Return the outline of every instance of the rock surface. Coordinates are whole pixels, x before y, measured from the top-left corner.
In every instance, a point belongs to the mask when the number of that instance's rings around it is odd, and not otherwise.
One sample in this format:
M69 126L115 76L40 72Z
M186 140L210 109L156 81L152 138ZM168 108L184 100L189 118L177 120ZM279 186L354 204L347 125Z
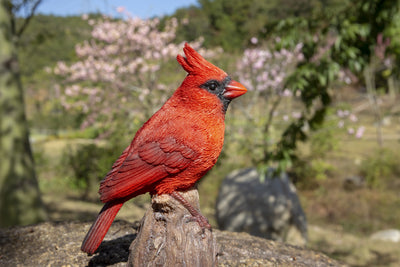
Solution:
M250 168L232 171L222 182L218 196L216 206L216 218L220 229L235 232L246 232L252 235L264 238L281 241L287 240L287 234L290 227L296 228L303 237L301 244L305 244L307 240L307 221L294 185L290 180L287 173L275 174L274 168L269 168L264 177L264 181L260 181L260 173L254 168Z
M371 235L371 239L376 240L388 241L398 243L396 242L400 242L400 230L394 229L387 229L389 230L385 230L379 231Z
M31 226L0 229L0 266L125 266L128 259L129 246L136 236L136 231L130 223L115 220L97 253L90 257L80 251L81 242L92 223L73 222L45 223ZM218 247L218 266L342 266L335 261L320 253L256 237L243 233L224 232L214 229L212 233L216 235Z

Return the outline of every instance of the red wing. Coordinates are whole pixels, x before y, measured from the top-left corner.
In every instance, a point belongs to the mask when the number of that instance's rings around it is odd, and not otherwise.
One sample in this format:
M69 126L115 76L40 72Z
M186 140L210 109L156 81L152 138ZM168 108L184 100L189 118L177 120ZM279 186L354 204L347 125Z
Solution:
M152 186L157 182L168 176L178 173L185 169L196 157L196 153L190 148L182 144L177 143L173 137L169 137L159 141L149 142L140 147L135 151L130 151L129 147L125 149L121 156L114 164L111 171L107 175L101 183L100 187L101 201L106 202L116 199L135 196L153 190Z
M126 158L128 154L129 150L131 146L128 146L122 153L120 157L116 160L112 166L111 170L109 171L104 179L108 179L107 178L112 176L117 172L119 168L122 164Z

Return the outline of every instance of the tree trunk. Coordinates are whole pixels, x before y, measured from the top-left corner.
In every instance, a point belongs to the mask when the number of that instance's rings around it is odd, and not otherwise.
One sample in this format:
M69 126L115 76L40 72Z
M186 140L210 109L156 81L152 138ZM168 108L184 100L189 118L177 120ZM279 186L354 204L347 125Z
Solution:
M375 77L376 65L376 58L372 57L369 65L365 67L364 74L366 85L367 94L370 104L373 109L375 117L376 123L377 142L380 148L384 147L383 146L382 122L382 114L378 101L378 93L376 87Z
M29 141L28 126L25 114L25 110L23 98L23 92L20 78L15 43L15 37L12 30L12 19L10 7L10 1L4 0L0 0L0 227L5 227L15 225L22 225L35 223L41 221L45 218L45 214L41 200L35 173L33 159Z
M191 216L187 209L174 198L169 195L161 195L152 197L152 206L147 211L142 221L139 232L135 240L131 243L128 262L127 266L217 266L217 257L216 241L211 231L206 229L203 231L196 221L191 221ZM199 197L196 188L185 192L180 192L183 197L194 207L199 209Z

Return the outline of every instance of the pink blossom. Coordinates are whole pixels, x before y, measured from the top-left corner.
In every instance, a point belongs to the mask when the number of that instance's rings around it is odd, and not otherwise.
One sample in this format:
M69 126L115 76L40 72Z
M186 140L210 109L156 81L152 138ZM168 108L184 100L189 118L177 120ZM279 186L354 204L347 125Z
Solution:
M304 59L304 54L300 53L297 55L297 61L303 61Z
M301 118L302 115L301 112L295 111L293 113L292 111L292 116L294 119L298 119Z
M353 114L350 114L349 119L349 120L353 122L357 122L358 120L357 116Z
M284 89L282 93L282 96L287 97L292 97L293 95L292 91L291 91L288 89Z
M181 24L184 25L185 25L189 24L189 19L188 18L184 18L181 20Z
M339 110L341 109L337 110L337 115L339 118L343 118L348 116L349 115L349 111L347 110Z
M58 61L56 66L54 70L54 73L58 75L64 75L68 72L68 68L66 64L64 62L60 61Z
M250 40L253 45L254 43L254 45L258 43L258 39L256 37L252 37Z
M290 72L291 67L295 65L302 46L302 44L298 44L295 49L298 51L290 51L286 49L282 49L278 51L271 51L267 49L262 49L258 48L248 49L244 51L242 59L237 62L237 65L239 80L243 81L247 81L248 89L263 92L269 92L266 94L270 96L273 94L289 96L288 91L282 92L286 89L282 87L288 72Z
M261 60L257 60L253 66L253 68L255 68L257 70L262 68L263 66L263 61Z
M113 124L113 117L122 111L129 112L130 116L141 116L142 110L148 110L147 114L153 112L155 107L160 107L160 101L165 100L176 85L160 84L157 73L182 50L183 42L178 44L175 39L178 22L176 17L164 22L165 26L164 30L160 31L160 22L158 18L145 20L129 17L124 20L114 20L106 16L96 20L88 19L88 24L92 26L91 37L75 47L76 54L80 60L68 65L64 62L58 62L53 71L63 79L60 85L62 93L60 100L64 108L82 113L86 118L81 127L86 127L96 123L110 129L106 124ZM222 50L199 49L204 41L201 37L190 44L207 58L220 54ZM121 14L124 10L121 6L118 10ZM136 107L132 109L132 103L135 103Z
M359 139L360 138L363 136L365 129L365 127L364 126L360 126L357 130L355 136L355 137Z
M118 13L122 13L125 12L126 9L124 8L126 7L120 6L116 8L116 10Z
M73 94L71 89L70 88L66 88L65 90L65 94L68 96L72 96Z
M300 42L301 43L296 44L295 49L296 52L301 52L302 48L303 48L304 44Z

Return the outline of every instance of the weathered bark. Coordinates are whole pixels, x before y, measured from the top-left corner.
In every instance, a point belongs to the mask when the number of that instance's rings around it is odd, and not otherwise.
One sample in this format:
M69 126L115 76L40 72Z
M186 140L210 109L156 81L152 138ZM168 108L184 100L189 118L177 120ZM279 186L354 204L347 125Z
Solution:
M0 0L0 227L15 225L22 225L35 223L41 221L45 218L45 214L39 192L38 184L36 178L32 154L29 142L28 125L25 114L25 110L23 98L23 92L19 72L15 43L15 37L12 25L12 18L9 0Z
M196 221L191 220L192 217L186 208L175 199L168 195L153 196L152 205L147 211L142 221L140 229L136 239L132 242L129 255L128 266L216 266L218 261L216 259L217 253L216 241L211 231L206 229L203 231ZM196 188L180 194L194 207L199 209L199 197Z

